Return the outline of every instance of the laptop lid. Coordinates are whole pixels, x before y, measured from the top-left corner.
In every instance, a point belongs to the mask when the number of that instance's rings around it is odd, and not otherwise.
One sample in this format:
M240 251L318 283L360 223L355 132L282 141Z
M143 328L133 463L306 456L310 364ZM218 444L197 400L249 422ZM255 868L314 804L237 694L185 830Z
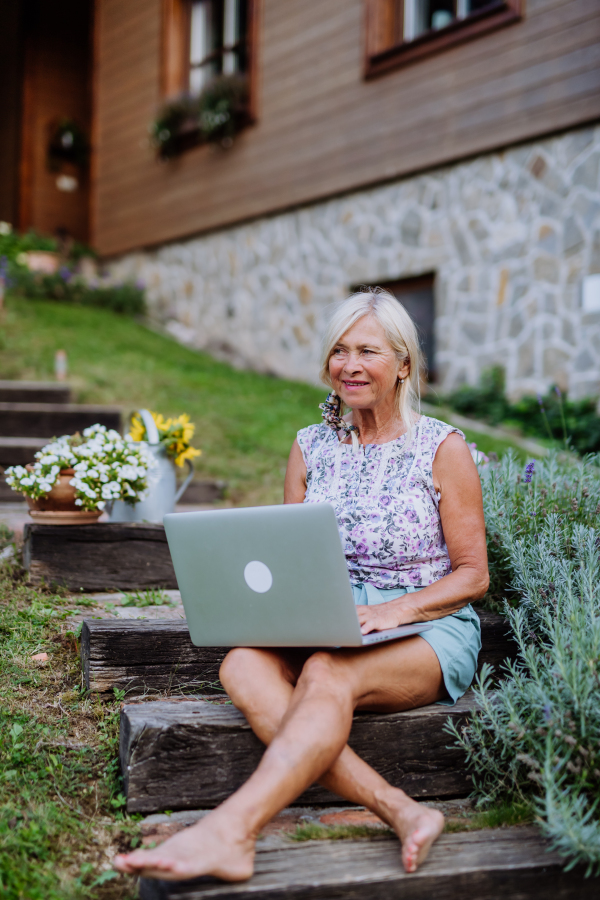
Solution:
M362 646L362 639L333 507L329 504L318 503L167 514L164 518L165 529L192 641L199 646L323 646Z

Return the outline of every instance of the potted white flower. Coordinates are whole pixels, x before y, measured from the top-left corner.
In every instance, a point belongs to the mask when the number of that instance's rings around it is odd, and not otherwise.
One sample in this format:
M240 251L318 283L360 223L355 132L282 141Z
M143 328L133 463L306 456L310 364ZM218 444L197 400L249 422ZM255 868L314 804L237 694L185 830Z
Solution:
M5 480L13 490L24 494L30 507L30 514L35 521L51 524L88 524L98 520L106 506L119 499L132 505L145 499L148 488L148 472L156 466L156 462L143 444L134 442L129 436L123 438L115 431L100 425L94 425L84 430L82 435L64 436L51 442L35 454L35 463L25 467L19 466L8 468L5 473Z

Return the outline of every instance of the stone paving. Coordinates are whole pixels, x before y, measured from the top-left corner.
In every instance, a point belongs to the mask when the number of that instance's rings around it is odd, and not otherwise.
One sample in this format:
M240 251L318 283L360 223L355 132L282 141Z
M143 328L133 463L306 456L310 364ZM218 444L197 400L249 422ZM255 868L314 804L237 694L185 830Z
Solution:
M600 271L600 126L590 126L414 176L150 251L131 253L111 265L115 277L145 280L152 317L180 341L224 357L235 364L301 380L317 382L319 347L329 306L344 297L352 285L373 284L435 272L436 368L443 392L465 381L476 382L482 370L495 363L505 366L509 394L534 393L556 382L574 397L600 394L600 310L586 311L582 306L582 278Z

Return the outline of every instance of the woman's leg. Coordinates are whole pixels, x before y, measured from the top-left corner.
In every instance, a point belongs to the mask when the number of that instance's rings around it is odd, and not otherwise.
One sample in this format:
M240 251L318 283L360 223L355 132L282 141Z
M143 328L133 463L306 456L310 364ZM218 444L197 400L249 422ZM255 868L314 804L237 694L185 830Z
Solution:
M354 708L402 709L425 704L443 696L443 686L437 658L427 643L417 637L401 642L364 651L318 652L307 658L277 730L256 771L247 782L220 807L200 822L151 851L138 851L115 859L117 867L128 872L142 871L149 876L178 879L209 873L228 880L242 880L252 873L254 841L261 827L312 783L331 768L345 746L351 725ZM419 825L405 795L391 788L366 765L370 780L371 806L393 824L403 840L416 845L404 860L411 871L441 829L441 825L421 816ZM345 782L350 790L356 789L356 776L346 770L337 776L337 783ZM398 690L379 687L398 683ZM238 657L246 651L235 651ZM352 755L352 766L358 758Z
M396 831L402 843L402 858L406 871L415 871L443 827L443 814L417 803L400 790L391 786L347 745L331 767L318 780L323 786L347 800L370 809ZM223 663L221 678L236 707L244 713L256 735L267 745L272 741L287 710L304 660L295 653L256 649L240 649L231 652ZM358 708L385 711L415 708L446 696L443 684L435 697L406 693L410 688L409 656L402 651L403 673L408 683L404 692L392 697L368 695L358 704ZM416 659L420 668L427 652L421 645L425 644L430 652L430 663L433 668L438 659L425 641L415 641Z

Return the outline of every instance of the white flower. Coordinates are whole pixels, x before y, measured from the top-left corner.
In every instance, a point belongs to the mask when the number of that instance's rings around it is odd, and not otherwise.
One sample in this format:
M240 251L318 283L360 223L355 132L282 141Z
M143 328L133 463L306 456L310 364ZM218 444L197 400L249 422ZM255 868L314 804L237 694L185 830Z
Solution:
M74 500L76 506L82 506L83 505L83 501L80 499L78 498Z
M11 234L12 230L12 225L9 223L4 221L0 221L0 235L7 235Z
M96 505L98 509L103 510L104 510L106 504L105 504L104 500L99 500Z

